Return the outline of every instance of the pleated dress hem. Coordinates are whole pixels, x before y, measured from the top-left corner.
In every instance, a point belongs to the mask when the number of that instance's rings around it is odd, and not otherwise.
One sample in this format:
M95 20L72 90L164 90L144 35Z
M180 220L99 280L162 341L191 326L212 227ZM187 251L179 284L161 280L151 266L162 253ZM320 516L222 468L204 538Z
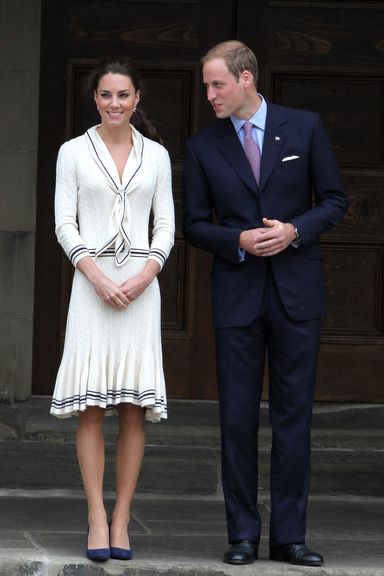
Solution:
M100 393L89 391L84 397L73 397L60 400L53 398L50 412L53 416L64 419L76 416L83 412L89 407L95 406L104 409L106 416L111 416L117 413L117 408L120 404L129 403L142 407L145 411L145 420L154 423L158 423L162 419L167 419L167 404L165 399L155 401L154 398L140 399L136 398L133 393L122 394L118 399L114 391L110 391L102 401L100 398Z

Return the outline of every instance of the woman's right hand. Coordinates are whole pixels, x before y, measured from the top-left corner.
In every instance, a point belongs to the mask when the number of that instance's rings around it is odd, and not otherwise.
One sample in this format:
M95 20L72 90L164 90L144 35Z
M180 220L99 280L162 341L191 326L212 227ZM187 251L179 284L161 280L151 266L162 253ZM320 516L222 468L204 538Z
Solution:
M118 285L117 285L101 271L90 256L86 256L77 263L77 267L86 277L90 281L99 297L107 304L115 309L124 309L129 305L130 301Z
M101 299L107 304L116 309L124 309L129 305L130 301L126 295L122 291L114 282L107 277L103 275L103 277L95 280L92 283L96 292Z

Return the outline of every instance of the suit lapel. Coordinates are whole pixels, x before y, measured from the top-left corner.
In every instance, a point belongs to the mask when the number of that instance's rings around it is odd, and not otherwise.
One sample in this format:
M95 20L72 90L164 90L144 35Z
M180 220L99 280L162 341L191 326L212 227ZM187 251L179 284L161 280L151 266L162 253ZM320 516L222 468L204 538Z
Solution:
M216 134L218 147L225 158L231 165L243 181L252 191L257 192L257 185L250 165L245 155L243 148L230 119L218 121L216 125Z
M218 121L216 125L216 135L219 148L226 159L231 165L245 184L253 191L257 193L262 191L265 187L272 173L280 154L283 145L286 138L287 120L285 115L282 109L269 102L268 102L267 114L262 154L259 192L249 163L245 155L243 148L230 119L222 120Z
M268 102L267 113L261 164L260 193L266 185L271 175L281 151L283 145L286 138L286 118L281 109L276 107L272 104Z

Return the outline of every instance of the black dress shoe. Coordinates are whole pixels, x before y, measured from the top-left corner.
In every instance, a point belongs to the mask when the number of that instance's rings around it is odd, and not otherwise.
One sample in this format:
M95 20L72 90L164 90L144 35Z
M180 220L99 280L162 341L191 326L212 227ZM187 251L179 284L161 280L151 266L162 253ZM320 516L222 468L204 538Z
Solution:
M287 562L291 564L307 566L321 566L325 563L323 557L319 554L310 550L305 544L301 543L302 544L290 544L279 547L270 548L270 560L285 562Z
M249 564L253 563L257 559L258 555L258 545L254 541L245 539L234 542L225 553L223 560L225 563L238 565Z

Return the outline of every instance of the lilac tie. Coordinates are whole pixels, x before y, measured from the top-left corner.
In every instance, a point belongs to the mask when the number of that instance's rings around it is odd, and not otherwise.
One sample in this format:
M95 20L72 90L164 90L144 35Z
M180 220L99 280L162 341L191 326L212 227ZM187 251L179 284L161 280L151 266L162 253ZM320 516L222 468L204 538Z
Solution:
M244 140L244 150L247 157L251 166L256 181L259 185L260 175L260 166L261 156L259 147L257 143L252 137L251 133L253 125L251 122L245 122L243 126L244 131L245 135Z

